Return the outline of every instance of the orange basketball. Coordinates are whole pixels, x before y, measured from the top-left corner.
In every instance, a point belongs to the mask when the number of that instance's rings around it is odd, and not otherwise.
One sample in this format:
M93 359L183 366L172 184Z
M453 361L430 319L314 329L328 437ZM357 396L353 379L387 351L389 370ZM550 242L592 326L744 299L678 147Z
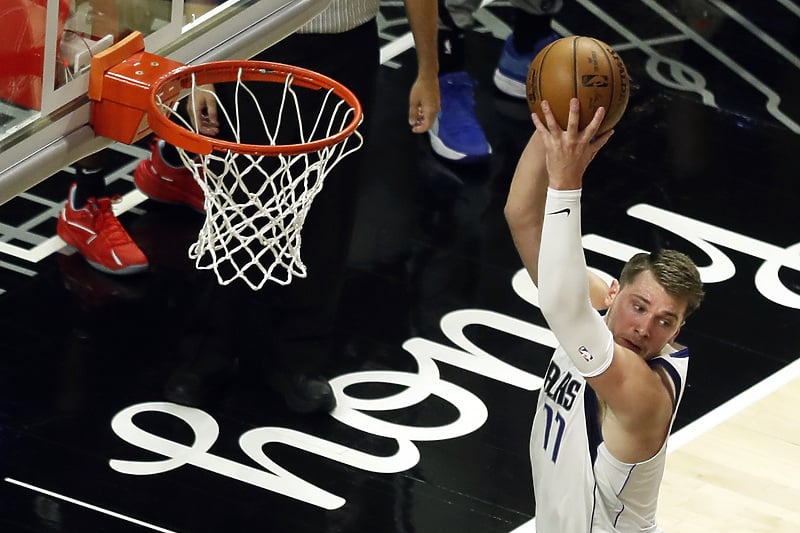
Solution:
M606 107L606 116L597 133L602 133L613 128L621 118L627 106L630 88L629 78L624 63L616 52L608 45L596 39L583 36L572 36L558 39L540 51L531 64L527 78L527 97L530 109L544 121L540 105L546 99L550 104L554 117L562 128L566 128L569 111L569 100L575 96L581 103L579 129L586 127L599 107Z

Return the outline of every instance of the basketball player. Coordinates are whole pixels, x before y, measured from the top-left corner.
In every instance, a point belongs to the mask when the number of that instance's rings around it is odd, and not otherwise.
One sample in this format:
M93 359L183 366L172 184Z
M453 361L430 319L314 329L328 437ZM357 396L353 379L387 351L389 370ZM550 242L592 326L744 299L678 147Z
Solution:
M594 138L605 113L601 107L585 130L578 132L579 102L573 98L566 132L558 126L547 104L543 103L545 124L534 115L535 132L519 160L504 210L516 247L531 278L538 288L540 308L559 344L549 364L536 407L530 445L536 505L536 529L540 532L636 531L643 532L658 531L655 521L657 500L665 462L666 444L686 380L689 351L674 342L686 318L700 305L704 292L697 268L685 254L669 250L637 254L625 264L619 279L609 287L596 276L588 276L581 241L581 195L584 171L597 152L607 143L612 131ZM607 308L604 318L594 309Z
M473 93L476 83L467 72L465 43L465 32L475 25L474 14L482 5L482 0L439 0L438 58L440 67L439 80L441 91L441 110L434 125L429 131L431 145L435 153L446 159L465 163L485 160L491 153L491 147L475 114ZM560 36L551 29L552 18L562 9L563 0L511 0L512 16L512 32L506 40L493 77L494 84L501 92L516 98L525 99L525 84L529 65L540 50Z

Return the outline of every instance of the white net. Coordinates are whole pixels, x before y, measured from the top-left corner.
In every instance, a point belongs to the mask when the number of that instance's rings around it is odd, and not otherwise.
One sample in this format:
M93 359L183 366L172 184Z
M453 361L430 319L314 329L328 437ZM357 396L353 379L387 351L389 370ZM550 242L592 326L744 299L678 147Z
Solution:
M237 279L243 280L254 290L261 289L268 280L286 286L295 277L306 277L307 271L301 257L302 229L313 200L322 189L327 174L345 157L361 147L364 139L356 131L339 143L301 154L256 155L231 151L214 151L208 155L197 155L177 147L184 164L190 169L204 193L205 220L196 242L189 247L189 255L198 269L213 269L220 284L226 285ZM245 143L241 133L245 119L250 130L256 123L259 143L246 138L247 144L274 145L288 131L295 141L281 144L304 144L329 137L344 130L353 117L354 109L330 89L318 98L298 97L309 90L293 86L293 76L289 74L279 91L277 113L268 116L262 109L263 102L242 79L241 69L236 80L231 83L234 109L228 109L216 92L207 86L196 85L193 75L191 87L171 109L188 100L189 108L195 108L193 99L213 97L217 103L219 121L226 124L236 143ZM172 117L184 127L196 133L194 124L175 113ZM301 101L307 106L301 114Z

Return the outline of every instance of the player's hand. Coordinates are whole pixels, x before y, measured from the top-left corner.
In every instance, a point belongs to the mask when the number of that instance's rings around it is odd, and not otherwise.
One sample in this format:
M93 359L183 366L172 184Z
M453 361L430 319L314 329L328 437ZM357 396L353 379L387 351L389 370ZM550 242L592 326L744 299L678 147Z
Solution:
M541 106L545 120L544 124L535 113L531 115L538 134L542 136L546 151L546 164L549 177L549 184L551 188L568 190L581 188L583 175L590 162L613 134L612 129L597 137L597 132L605 116L605 111L603 107L598 108L591 122L582 130L578 130L580 107L577 97L570 100L569 118L566 131L560 127L553 115L549 102L543 101Z
M440 94L439 90L438 77L435 76L431 77L418 77L410 89L409 100L408 122L413 133L424 133L432 126L440 109Z
M195 128L200 134L208 136L216 136L219 132L219 127L217 107L217 101L213 85L204 85L196 88L194 94L190 95L186 98L187 106L187 111Z

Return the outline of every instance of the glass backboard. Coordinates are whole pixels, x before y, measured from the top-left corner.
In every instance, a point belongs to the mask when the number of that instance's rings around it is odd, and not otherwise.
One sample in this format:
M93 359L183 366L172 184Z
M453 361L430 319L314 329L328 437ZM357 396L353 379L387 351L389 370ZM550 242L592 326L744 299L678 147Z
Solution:
M87 95L91 57L134 31L144 34L146 51L187 64L232 59L247 59L287 36L326 7L330 0L2 0L0 11L0 130L0 204L20 193L69 164L110 144L110 140L96 136L89 125L90 105Z

